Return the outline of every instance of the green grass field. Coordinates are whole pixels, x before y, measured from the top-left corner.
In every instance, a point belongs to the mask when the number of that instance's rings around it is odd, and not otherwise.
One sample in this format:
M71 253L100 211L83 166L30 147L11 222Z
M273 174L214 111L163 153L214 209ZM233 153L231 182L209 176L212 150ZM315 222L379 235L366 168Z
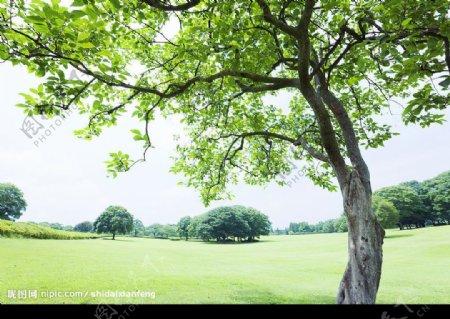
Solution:
M223 244L147 239L121 238L115 241L102 239L88 240L49 240L0 238L0 303L229 303L334 303L334 298L346 261L346 234L319 234L315 235L265 237L262 242L246 244ZM385 242L383 274L377 303L450 303L450 225L405 231L389 231ZM126 298L92 298L88 294L97 291L154 291L157 297ZM38 298L18 299L8 298L8 290L38 290ZM45 291L83 292L83 296L75 297L44 298L39 295Z

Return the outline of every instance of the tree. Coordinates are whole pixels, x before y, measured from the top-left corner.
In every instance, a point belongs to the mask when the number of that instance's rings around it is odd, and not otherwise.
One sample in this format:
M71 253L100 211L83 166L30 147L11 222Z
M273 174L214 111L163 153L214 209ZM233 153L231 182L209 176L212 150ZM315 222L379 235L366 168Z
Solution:
M190 216L186 216L181 218L178 224L178 232L180 236L180 237L184 237L186 241L188 240L189 236L189 227L191 223L191 218Z
M163 226L163 225L156 223L151 225L146 228L146 233L150 236L154 236L152 237L157 238L159 235Z
M288 230L289 228L289 232L298 233L299 231L299 223L291 222L289 225Z
M164 238L177 237L178 235L178 229L177 225L163 225L160 229L160 231L158 235L158 237Z
M421 193L425 199L424 201L428 210L431 211L433 220L436 224L440 224L446 222L450 224L450 171L449 171L438 175L438 176L427 181L424 181L421 185L422 192Z
M73 229L74 231L83 232L87 233L92 231L94 227L92 222L88 221L85 221L80 223L76 225L75 225Z
M378 196L374 196L372 202L373 208L377 217L377 218L381 225L385 228L392 228L399 225L400 217L399 213L393 203L383 198Z
M376 191L374 197L379 197L392 203L398 211L399 215L399 225L400 229L414 225L417 227L422 227L425 223L427 213L424 208L421 198L415 190L407 186L392 186L390 187L386 187Z
M113 237L112 239L114 240L116 234L126 234L130 232L133 228L133 216L124 208L120 206L109 206L96 220L93 225L96 232L99 233L112 233Z
M424 126L444 122L440 111L448 106L450 84L450 28L447 1L411 0L328 1L237 0L238 1L186 0L187 1L135 0L109 0L101 2L75 0L69 8L54 0L51 5L40 1L0 1L0 59L27 66L28 70L38 76L45 76L41 85L24 95L25 102L20 105L27 114L59 115L74 105L91 119L86 128L76 133L87 140L100 134L103 127L117 124L118 118L130 108L143 125L142 129L132 129L135 140L143 142L144 158L135 160L120 151L112 153L107 169L113 176L128 170L138 161L145 160L145 154L152 147L149 125L159 111L164 116L179 114L188 130L190 139L178 140L178 157L172 171L187 176L187 185L200 190L204 202L230 196L225 187L241 180L251 184L263 184L289 171L293 160L301 160L303 172L316 184L330 190L336 190L335 178L343 196L343 208L348 218L349 260L336 298L337 303L374 303L381 278L383 229L378 223L370 203L373 202L369 170L360 151L361 147L377 148L395 134L379 120L393 98L404 98L403 121ZM292 98L288 107L272 105L263 98L270 94L288 92ZM180 28L177 35L169 38L161 34L172 17ZM72 67L81 76L66 77ZM440 78L439 84L433 85L431 77Z
M306 222L302 222L298 223L299 226L298 231L301 233L305 233L312 232L312 230L311 225L310 225Z
M27 205L22 192L19 188L12 184L8 183L0 183L0 219L14 221L20 217L26 209Z
M134 237L136 237L144 235L145 231L145 227L141 220L137 219L134 219L133 222L133 228L132 232L131 232Z
M338 232L347 232L348 230L347 219L345 215L345 213L343 213L340 217L340 218L335 220L334 227L335 231Z
M332 233L336 231L334 227L335 223L335 220L328 220L324 222L323 227L323 232L328 233Z
M241 215L244 221L248 224L249 228L247 232L244 232L244 234L247 238L248 241L252 241L258 238L262 235L269 235L271 227L271 223L267 215L262 214L259 210L249 207L237 206L233 206L237 211L237 213Z

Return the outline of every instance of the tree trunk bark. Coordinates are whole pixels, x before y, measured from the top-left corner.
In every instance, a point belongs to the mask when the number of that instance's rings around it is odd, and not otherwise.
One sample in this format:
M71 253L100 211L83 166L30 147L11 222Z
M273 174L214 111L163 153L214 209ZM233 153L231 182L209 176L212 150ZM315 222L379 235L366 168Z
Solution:
M113 233L112 241L113 240L115 240L115 233Z
M377 293L380 281L382 265L382 246L385 232L381 225L379 224L373 211L371 202L372 198L371 188L369 183L364 183L356 170L353 170L349 175L343 190L344 211L346 212L348 221L348 263L340 285L336 299L336 303L341 304L375 304Z

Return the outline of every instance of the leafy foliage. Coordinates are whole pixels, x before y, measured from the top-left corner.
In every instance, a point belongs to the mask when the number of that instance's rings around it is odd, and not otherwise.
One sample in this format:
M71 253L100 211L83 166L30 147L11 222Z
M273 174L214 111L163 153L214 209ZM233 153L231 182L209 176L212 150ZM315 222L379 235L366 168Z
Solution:
M24 196L21 190L14 185L9 183L2 183L0 186L0 219L9 220L13 221L17 219L22 215L25 210L27 206Z
M120 206L109 206L96 220L93 225L96 232L99 233L112 233L114 240L116 234L126 234L130 232L133 228L133 216L124 208Z
M51 228L38 225L33 223L17 222L6 221L0 220L0 236L7 237L33 238L40 239L81 239L98 238L100 235L92 234L84 234L77 232L72 232L61 230L56 230Z
M333 179L337 171L347 170L344 159L356 167L357 144L367 147L379 147L395 134L381 119L395 99L404 99L403 117L406 123L417 123L423 126L443 122L441 111L449 104L450 64L448 3L444 1L395 0L329 1L318 4L311 0L297 2L268 0L215 1L211 0L181 2L137 0L75 1L69 6L59 1L29 0L11 1L1 0L0 5L0 59L25 66L43 82L24 96L24 102L19 105L28 114L56 115L73 105L90 119L86 127L75 132L82 138L90 139L100 134L104 128L115 125L126 110L142 122L142 127L131 129L133 139L143 144L144 154L151 146L149 123L158 116L180 115L189 138L180 141L173 171L187 176L187 185L199 189L205 202L229 196L225 185L243 180L251 184L262 184L289 170L289 160L302 159L304 174L319 186L332 190L336 189ZM107 170L113 176L128 170L138 161L121 151L115 151L107 163ZM283 92L292 97L287 107L267 102L266 98ZM164 34L168 25L178 31L172 37ZM319 116L325 107L332 113L330 118ZM326 96L337 99L338 103L330 103ZM351 127L341 115L348 116Z
M191 218L190 216L186 216L181 218L178 224L178 232L180 236L180 237L184 237L187 241L189 237L189 227L191 223Z
M257 210L253 208L248 208L241 206L233 206L229 207L222 207L216 208L202 215L192 218L192 221L188 228L191 236L201 238L204 240L216 239L218 241L228 241L230 236L242 241L244 239L252 241L261 235L268 235L270 231L270 223L267 216L261 213Z
M94 227L92 222L88 221L84 221L74 226L73 230L75 231L82 232L86 232L84 233L90 232L92 231Z
M399 224L400 216L398 211L392 202L382 198L383 197L374 196L372 202L377 218L381 225L385 228L391 228L395 227Z

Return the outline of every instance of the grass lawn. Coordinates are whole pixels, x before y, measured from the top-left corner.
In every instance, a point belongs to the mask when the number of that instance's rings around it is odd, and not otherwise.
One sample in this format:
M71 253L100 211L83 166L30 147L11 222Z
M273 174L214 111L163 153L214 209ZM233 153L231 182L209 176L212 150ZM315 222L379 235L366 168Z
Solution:
M261 242L248 244L223 244L132 238L120 238L114 241L102 239L84 240L49 240L0 238L0 303L230 303L333 303L337 288L346 264L346 234L319 234L309 235L264 237ZM450 226L401 231L390 230L385 240L383 273L377 303L450 303ZM128 291L154 291L157 297L119 298L104 297L92 298L89 294L96 291ZM18 299L8 298L7 290L38 290L38 298ZM73 297L63 296L55 298L41 297L45 291L82 292L83 296Z

